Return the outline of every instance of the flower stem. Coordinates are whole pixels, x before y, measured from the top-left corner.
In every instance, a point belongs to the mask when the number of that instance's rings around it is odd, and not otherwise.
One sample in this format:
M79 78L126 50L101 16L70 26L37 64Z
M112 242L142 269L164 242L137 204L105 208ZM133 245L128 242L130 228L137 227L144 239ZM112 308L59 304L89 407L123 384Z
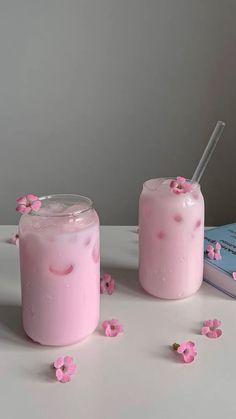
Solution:
M180 345L178 343L174 343L172 346L173 350L177 351L177 349L178 349Z

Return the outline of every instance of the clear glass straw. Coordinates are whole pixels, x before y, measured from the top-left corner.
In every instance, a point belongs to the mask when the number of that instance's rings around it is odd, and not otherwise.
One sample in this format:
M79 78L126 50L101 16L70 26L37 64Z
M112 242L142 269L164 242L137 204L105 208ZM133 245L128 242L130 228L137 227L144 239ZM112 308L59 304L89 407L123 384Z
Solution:
M225 123L221 121L218 121L215 127L213 132L200 160L196 168L192 178L192 181L196 182L200 182L200 180L202 177L212 156L218 142L222 134L225 127Z

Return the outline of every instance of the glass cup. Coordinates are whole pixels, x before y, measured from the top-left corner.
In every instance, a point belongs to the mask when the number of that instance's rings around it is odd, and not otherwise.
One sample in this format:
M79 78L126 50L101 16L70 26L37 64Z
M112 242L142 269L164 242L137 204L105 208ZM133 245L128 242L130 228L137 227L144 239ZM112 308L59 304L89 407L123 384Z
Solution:
M26 333L31 339L43 345L54 345L58 346L71 344L79 341L93 332L97 326L99 318L100 298L100 255L99 232L99 219L90 199L79 195L53 195L40 198L42 204L39 211L21 216L19 227L19 238L23 326Z
M203 250L204 228L204 200L200 190L200 184L186 180L187 187L185 192L180 185L180 190L171 187L174 181L171 179L150 179L149 180L144 183L139 203L139 279L142 286L148 293L161 298L170 299L178 299L187 297L195 293L201 285L203 278Z

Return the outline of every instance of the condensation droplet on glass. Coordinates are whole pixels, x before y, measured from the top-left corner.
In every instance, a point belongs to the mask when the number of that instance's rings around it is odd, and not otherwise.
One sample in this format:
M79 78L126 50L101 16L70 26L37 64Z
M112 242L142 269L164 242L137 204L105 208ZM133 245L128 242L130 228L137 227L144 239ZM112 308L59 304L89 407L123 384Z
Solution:
M39 222L37 221L35 221L33 225L33 226L35 229L39 229L41 227Z
M183 291L179 293L178 296L178 297L182 297L184 293L184 291Z
M85 247L89 246L90 242L91 242L91 238L89 237L85 240L84 245L85 243Z
M35 311L34 306L35 305L31 304L30 309L31 316L34 317L35 315Z

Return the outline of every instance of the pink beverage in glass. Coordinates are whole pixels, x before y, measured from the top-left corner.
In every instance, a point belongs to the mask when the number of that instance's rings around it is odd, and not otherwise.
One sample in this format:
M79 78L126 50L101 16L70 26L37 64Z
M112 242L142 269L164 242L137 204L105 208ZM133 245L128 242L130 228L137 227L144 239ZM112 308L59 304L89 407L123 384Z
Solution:
M42 205L37 213L22 215L19 225L19 235L23 326L26 333L31 339L43 345L68 345L79 341L93 332L97 326L99 318L100 294L100 271L99 220L96 212L93 208L90 199L75 195L53 195L48 197L40 198Z
M151 179L144 183L139 203L139 279L142 286L146 291L155 296L167 299L178 299L187 297L195 293L201 285L203 278L203 250L204 228L204 200L200 190L200 185L179 177L180 181L169 179Z

